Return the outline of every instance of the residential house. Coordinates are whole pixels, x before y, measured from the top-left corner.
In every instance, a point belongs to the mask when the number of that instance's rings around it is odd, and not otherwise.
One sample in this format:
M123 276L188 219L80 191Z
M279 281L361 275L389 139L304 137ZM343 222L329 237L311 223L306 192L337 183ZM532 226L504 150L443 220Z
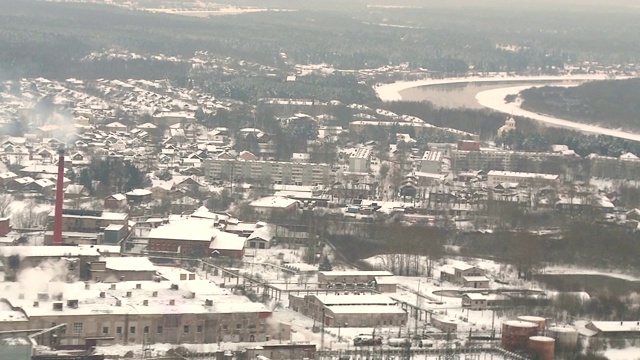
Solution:
M104 200L104 208L107 209L118 209L122 207L126 206L127 201L126 203L127 198L126 195L122 194L114 194L107 196Z

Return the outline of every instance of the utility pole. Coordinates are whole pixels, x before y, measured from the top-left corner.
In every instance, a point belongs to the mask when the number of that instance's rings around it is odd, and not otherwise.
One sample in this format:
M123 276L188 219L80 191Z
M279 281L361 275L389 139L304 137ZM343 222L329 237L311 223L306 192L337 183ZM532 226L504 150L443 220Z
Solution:
M419 300L420 302L420 291L421 279L419 279L418 287L416 295L416 306L414 310L415 312L415 333L417 336L418 332L418 327L419 317L420 305Z
M324 344L325 326L325 310L324 306L322 310L321 327L321 340L320 351L323 351L324 349Z

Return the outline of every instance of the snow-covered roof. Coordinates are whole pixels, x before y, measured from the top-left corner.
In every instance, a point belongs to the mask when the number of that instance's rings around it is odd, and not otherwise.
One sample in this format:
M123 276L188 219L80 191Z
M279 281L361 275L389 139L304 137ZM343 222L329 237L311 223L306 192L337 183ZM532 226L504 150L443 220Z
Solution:
M115 284L115 289L111 289L111 283L90 283L88 290L83 282L68 283L64 282L48 282L28 287L19 282L6 283L7 292L3 295L13 307L21 307L29 318L45 316L69 315L128 314L143 315L229 313L271 313L264 304L252 302L244 296L234 295L230 289L221 288L210 281L196 276L196 280L180 281L171 276L175 269L164 270L164 267L157 267L158 272L172 281L150 282L125 281ZM62 310L54 310L53 306L55 293L62 293ZM40 292L48 293L53 299L39 302L37 307L33 306ZM78 300L78 307L69 307L66 300ZM171 283L179 285L179 290L170 290ZM212 307L205 304L205 299L212 300ZM105 292L104 298L97 295L101 292ZM137 289L138 284L142 285L141 289ZM24 294L22 299L18 294ZM131 296L126 295L130 292Z
M151 239L188 240L189 241L203 241L210 242L217 231L214 226L215 224L213 220L187 217L183 217L175 218L171 217L169 223L151 230L147 237Z
M271 208L278 208L282 209L291 207L298 202L292 199L280 197L272 196L267 196L269 197L264 197L256 200L250 203L250 206L254 207Z
M490 176L499 176L508 177L521 178L525 179L532 178L547 180L559 180L559 175L552 174L536 173L518 172L508 171L504 171L490 170L487 175Z
M640 332L640 321L592 321L593 326L597 329L602 332Z
M351 270L346 271L320 271L319 273L323 275L328 277L343 276L372 276L376 277L389 276L393 276L392 272L386 271L369 271Z
M224 250L241 251L245 246L246 239L236 234L226 232L218 230L214 236L215 236L209 247L212 250Z
M127 196L144 196L151 195L152 193L152 192L146 189L135 189L126 193Z
M100 254L97 248L74 246L5 246L0 248L0 256L5 256L18 255L22 258L31 257L62 257L85 256L99 256Z
M478 282L489 281L489 279L485 276L464 276L463 279L468 282Z
M252 233L247 239L247 240L258 239L264 240L268 242L270 242L274 237L274 232L271 228L267 226L264 226L259 228L252 232Z
M397 278L396 280L395 276L376 276L375 278L375 282L379 285L394 285L398 283Z
M328 309L335 314L367 314L371 313L380 314L402 314L407 313L403 309L397 306L379 305L355 306L343 305L337 305L333 306L328 306Z
M114 200L119 201L121 201L126 200L126 196L123 194L115 194L108 196Z
M155 266L148 258L144 257L108 257L100 259L105 262L105 267L108 269L118 271L155 271Z
M639 158L635 154L628 152L623 154L618 157L622 160L638 160Z
M483 300L487 300L487 296L484 295L480 293L466 293L462 295L465 296L469 298L471 300L479 300L477 301Z
M326 306L345 305L393 305L397 303L397 301L385 295L379 294L348 295L327 294L320 295L314 295L318 300Z

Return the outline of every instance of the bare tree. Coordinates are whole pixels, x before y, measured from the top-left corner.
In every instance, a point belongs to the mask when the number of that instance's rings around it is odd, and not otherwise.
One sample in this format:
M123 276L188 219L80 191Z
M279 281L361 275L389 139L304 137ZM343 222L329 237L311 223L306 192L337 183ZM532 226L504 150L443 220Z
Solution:
M11 211L11 203L13 202L13 198L11 195L7 194L0 194L0 217L4 218L4 217L8 216Z
M37 212L37 203L33 200L29 200L24 208L20 211L14 214L15 221L16 227L21 228L31 228L44 227L46 224L48 212L46 211Z

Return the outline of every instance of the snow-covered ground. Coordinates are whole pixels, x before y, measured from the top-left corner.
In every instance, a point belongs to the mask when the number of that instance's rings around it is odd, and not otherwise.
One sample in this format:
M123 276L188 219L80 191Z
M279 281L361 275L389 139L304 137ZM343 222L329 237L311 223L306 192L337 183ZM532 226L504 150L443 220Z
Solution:
M630 281L640 281L640 278L635 276L617 272L613 272L593 269L580 268L576 267L551 266L544 269L544 274L555 274L578 275L597 275L620 279Z
M397 101L402 100L400 92L409 88L425 86L438 85L467 83L482 82L512 82L535 81L574 81L597 80L602 80L607 79L607 75L603 74L572 75L554 76L509 76L505 74L501 74L490 77L464 77L437 79L428 79L413 81L401 81L389 84L385 84L374 87L377 96L383 101Z
M630 347L623 349L609 348L604 351L603 355L610 359L614 360L636 360L640 359L640 347Z
M528 85L526 86L518 86L489 90L478 93L476 96L478 103L488 108L498 111L516 116L527 117L544 123L551 126L573 129L578 131L596 134L601 134L636 141L640 141L640 134L616 129L612 129L600 126L587 124L554 117L529 111L521 108L519 101L508 103L504 100L507 95L517 95L523 90L533 87ZM574 87L579 84L573 84Z
M546 125L567 128L589 133L600 134L636 141L640 141L640 134L618 129L614 129L562 119L522 109L519 101L506 103L504 99L508 95L516 95L522 91L535 86L527 85L521 85L483 91L475 95L479 105L501 112L517 116L527 117L545 123ZM503 75L491 77L469 77L438 79L429 79L414 81L403 81L376 86L374 89L379 98L384 101L397 101L402 100L401 91L415 87L436 85L483 82L512 82L535 81L576 81L576 83L560 85L564 86L578 86L581 81L609 79L606 74L588 74L584 75L542 76L509 76Z

